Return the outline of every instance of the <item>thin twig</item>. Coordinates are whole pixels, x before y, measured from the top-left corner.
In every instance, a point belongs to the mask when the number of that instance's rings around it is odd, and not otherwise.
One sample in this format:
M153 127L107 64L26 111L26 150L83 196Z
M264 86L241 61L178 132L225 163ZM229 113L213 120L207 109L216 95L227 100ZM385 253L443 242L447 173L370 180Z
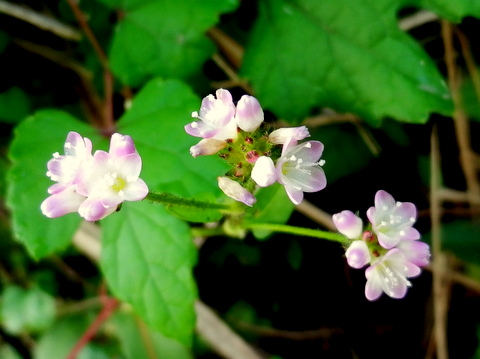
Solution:
M455 26L454 30L460 44L462 52L462 55L465 61L470 77L471 77L477 99L480 101L480 74L477 66L472 54L469 42L466 36Z
M33 10L24 6L13 4L3 0L0 0L0 12L27 22L39 28L53 33L64 39L78 41L81 39L81 33L76 29L59 21L56 19L46 15L36 12Z
M453 116L456 136L460 154L460 161L467 185L467 190L469 197L470 206L474 212L478 212L480 205L480 186L477 177L477 170L475 164L475 157L471 149L470 129L468 120L464 111L462 101L460 89L459 78L457 71L457 67L455 63L455 52L453 44L453 35L451 25L448 21L442 19L442 37L444 42L445 52L445 62L447 67L448 81L454 104L454 112Z
M103 135L108 136L115 132L115 124L113 116L113 76L110 69L107 56L91 29L85 16L75 0L66 0L71 8L76 19L92 46L104 70L104 108L105 110L100 119L99 127Z
M399 26L401 30L407 31L425 24L429 22L435 21L439 19L438 15L432 12L424 10L421 10L412 15L408 16L404 18L399 21Z
M325 212L316 206L309 202L304 199L300 204L295 207L296 210L317 223L321 225L325 228L332 231L338 231L333 223L332 217L329 213Z
M441 234L440 230L441 224L441 202L438 196L438 191L440 187L440 156L436 128L433 130L431 140L430 196L431 218L432 245L433 263L432 262L433 286L434 324L434 335L436 347L437 359L448 359L448 351L446 330L447 310L447 306L446 302L448 295L448 291L445 285L445 271L446 257L441 248Z

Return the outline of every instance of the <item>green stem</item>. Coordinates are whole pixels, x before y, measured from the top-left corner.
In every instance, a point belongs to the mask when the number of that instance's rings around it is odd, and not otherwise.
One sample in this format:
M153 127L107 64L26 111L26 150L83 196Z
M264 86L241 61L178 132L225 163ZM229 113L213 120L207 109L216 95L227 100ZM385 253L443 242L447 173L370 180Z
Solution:
M214 209L231 212L233 208L229 205L196 200L177 196L167 193L161 193L149 192L144 199L155 203L159 203L172 206L180 206L193 208L204 209Z
M247 223L243 223L244 228L251 229L256 229L269 230L274 232L278 232L292 234L300 236L307 236L337 242L346 245L350 244L350 240L341 234L324 231L313 229L280 224L262 223Z

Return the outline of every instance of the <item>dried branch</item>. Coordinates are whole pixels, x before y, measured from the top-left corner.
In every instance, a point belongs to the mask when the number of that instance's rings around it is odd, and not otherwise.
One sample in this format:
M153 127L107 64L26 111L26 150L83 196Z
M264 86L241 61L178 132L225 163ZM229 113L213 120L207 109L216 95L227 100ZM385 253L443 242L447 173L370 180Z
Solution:
M0 0L0 12L27 22L43 30L49 31L62 38L69 40L79 41L81 38L81 33L76 29L59 21L54 18L37 12L24 6L13 4L3 0Z

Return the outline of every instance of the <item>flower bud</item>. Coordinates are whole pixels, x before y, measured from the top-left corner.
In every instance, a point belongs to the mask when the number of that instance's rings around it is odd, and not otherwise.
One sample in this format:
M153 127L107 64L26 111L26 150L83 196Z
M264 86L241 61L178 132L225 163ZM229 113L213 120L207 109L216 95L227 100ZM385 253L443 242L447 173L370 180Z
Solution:
M248 132L252 132L256 130L264 120L264 114L259 102L255 97L244 95L237 104L236 109L236 114L235 116L237 124L243 131Z
M299 127L285 128L281 128L274 131L269 135L269 139L272 143L277 144L284 144L290 139L294 139L295 141L299 141L304 139L310 136L308 129L304 125Z
M362 220L358 217L352 212L347 210L345 210L332 216L333 221L339 232L346 236L347 238L352 239L356 239L360 237L362 231L363 225Z
M226 177L217 177L219 187L227 196L232 198L237 201L241 202L249 206L251 206L256 202L256 198L246 189L237 182Z
M356 240L351 243L345 254L349 265L354 268L359 269L363 267L370 262L370 254L367 246L365 242L361 240Z
M276 180L276 173L274 164L271 158L264 156L260 156L257 160L253 168L251 173L251 177L255 182L255 183L261 187L266 187L272 185Z
M206 155L212 155L225 148L227 142L211 138L207 139L203 139L198 143L190 148L190 152L193 157L201 156Z

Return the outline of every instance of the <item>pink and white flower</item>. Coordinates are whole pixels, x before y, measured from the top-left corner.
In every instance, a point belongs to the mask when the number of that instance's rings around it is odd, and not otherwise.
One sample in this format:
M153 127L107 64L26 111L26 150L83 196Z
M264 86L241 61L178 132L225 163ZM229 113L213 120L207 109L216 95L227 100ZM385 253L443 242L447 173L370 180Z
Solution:
M395 248L390 250L375 263L366 269L365 275L367 279L365 290L366 298L371 301L378 299L383 291L389 296L398 299L403 298L406 294L407 288L411 286L410 281L406 278L416 277L421 273L421 269L416 265L410 262L401 250Z
M347 262L352 267L358 269L370 264L365 273L367 279L365 294L368 300L376 300L384 292L392 298L403 298L411 284L408 278L417 277L421 272L421 268L429 263L430 253L429 246L425 243L418 241L420 235L418 231L412 227L416 216L416 207L411 203L404 203L396 202L391 195L381 190L376 193L375 200L375 207L371 207L366 213L370 223L362 235L362 228L361 219L348 210L333 215L333 221L340 233L353 240L346 251Z
M211 94L205 97L202 101L200 112L193 112L192 117L199 119L199 121L195 121L185 126L185 131L192 136L204 138L204 139L211 138L219 140L234 139L237 137L237 124L235 120L235 106L233 102L232 97L229 91L222 89L216 90L216 98Z
M143 180L139 178L142 164L141 159L136 150L133 141L130 136L124 136L117 133L112 135L109 152L97 151L91 156L91 141L75 132L70 132L65 143L65 155L54 154L54 158L47 164L48 170L47 175L53 180L58 182L50 187L48 191L50 195L41 205L42 212L48 217L53 218L77 211L84 218L89 221L96 221L101 219L116 210L117 206L124 201L137 201L143 199L148 194L148 188Z
M294 204L298 204L303 200L304 192L317 192L326 187L326 178L322 168L323 160L320 160L323 150L323 143L316 141L309 141L297 145L297 141L291 137L284 145L282 151L282 155L277 161L275 166L272 159L265 156L261 156L254 165L251 176L254 181L261 187L265 187L270 185L277 181L284 186L288 196Z
M385 248L393 248L401 240L415 240L420 238L420 234L416 229L412 227L416 220L417 211L415 205L409 202L396 202L390 194L380 189L375 196L375 206L368 209L367 214L368 218L372 225L372 229L377 236L380 244Z
M276 178L278 182L284 186L288 196L293 203L297 205L303 200L304 192L316 192L322 190L326 185L326 176L321 166L325 162L320 159L324 147L322 143L318 141L309 141L297 145L297 140L291 139L284 144L282 151L282 156L276 161Z
M132 140L130 136L125 136L117 133L112 135L109 152L101 151L95 151L93 165L95 171L90 179L88 199L80 205L79 214L88 221L98 221L106 216L116 210L117 206L124 201L135 201L142 200L148 193L148 188L144 181L139 178L142 166L142 161L136 150Z

